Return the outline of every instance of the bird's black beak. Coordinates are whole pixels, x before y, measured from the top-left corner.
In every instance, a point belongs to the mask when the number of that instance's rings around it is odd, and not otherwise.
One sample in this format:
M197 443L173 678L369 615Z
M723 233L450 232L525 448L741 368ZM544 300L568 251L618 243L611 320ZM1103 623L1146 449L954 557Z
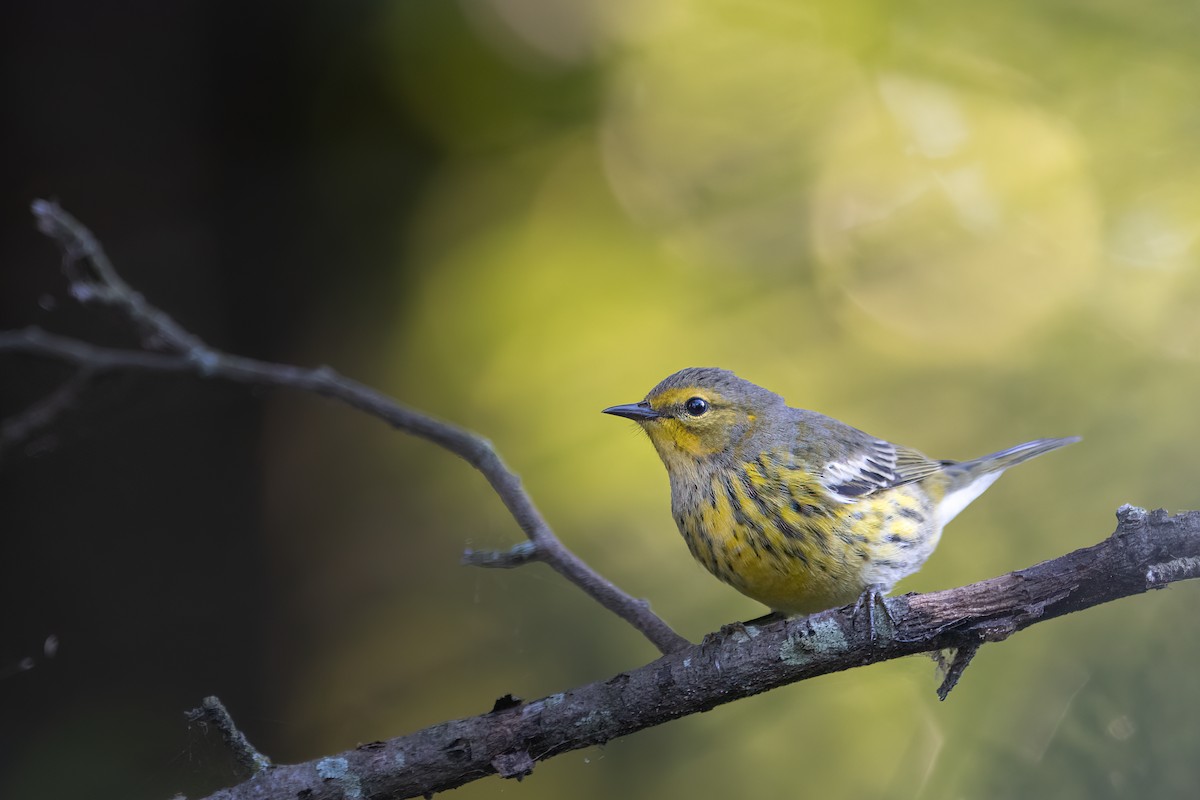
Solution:
M602 413L610 414L638 421L650 420L663 416L651 408L649 402L644 401L639 403L618 405L603 409Z

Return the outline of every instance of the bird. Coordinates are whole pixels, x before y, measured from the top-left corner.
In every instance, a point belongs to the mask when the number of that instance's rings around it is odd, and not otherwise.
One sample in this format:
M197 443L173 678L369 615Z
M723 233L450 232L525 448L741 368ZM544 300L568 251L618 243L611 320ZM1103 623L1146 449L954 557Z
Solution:
M717 367L689 367L664 378L642 401L605 408L603 413L633 420L646 432L669 473L673 517L693 557L718 579L771 609L770 618L808 614L855 603L855 620L864 608L873 639L875 635L874 609L879 606L891 618L883 598L900 580L920 570L937 546L944 526L989 487L1008 467L1081 440L1077 437L1035 439L970 461L933 460L917 450L885 441L819 412L789 407L781 396Z

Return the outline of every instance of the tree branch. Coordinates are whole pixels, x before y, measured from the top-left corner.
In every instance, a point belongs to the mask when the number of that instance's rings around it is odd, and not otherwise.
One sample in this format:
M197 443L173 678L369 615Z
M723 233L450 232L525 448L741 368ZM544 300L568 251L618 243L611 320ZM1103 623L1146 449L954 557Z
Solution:
M631 597L594 571L557 539L514 474L487 440L471 432L400 405L384 395L327 367L309 369L255 360L208 349L176 354L103 347L31 327L20 330L0 332L0 353L18 353L56 359L89 371L94 375L116 371L141 371L165 374L187 374L265 387L283 387L315 393L341 402L384 421L399 430L430 441L461 457L483 474L536 549L536 556L525 560L546 563L602 605L634 626L663 653L673 652L690 644L648 609L646 602ZM500 557L488 561L469 554L465 563L499 567Z
M187 712L186 717L189 722L201 725L213 725L220 731L225 742L243 768L255 775L271 767L271 760L253 747L243 733L236 725L223 703L216 696L210 696L203 699L201 706Z
M196 352L208 349L203 341L184 329L169 316L149 303L120 277L101 246L89 229L52 201L36 200L30 205L38 230L56 241L63 253L62 269L68 280L70 295L80 303L105 305L119 311L142 330L146 347L182 352Z
M536 560L546 563L606 608L634 626L663 653L678 651L690 643L649 610L647 602L629 596L589 567L555 536L512 470L508 468L488 440L472 432L401 405L390 398L327 367L309 369L254 360L217 351L148 302L121 279L91 232L53 202L38 200L31 205L40 230L56 240L63 251L63 268L73 296L82 302L99 302L126 316L143 331L146 351L99 347L80 340L50 334L38 328L0 332L0 353L21 353L69 362L90 376L113 371L143 371L172 374L184 373L266 387L283 387L312 392L340 402L375 417L404 432L432 442L464 459L485 477L536 550ZM13 425L3 426L0 447L11 446L17 437L7 437ZM52 404L57 411L70 405L71 398L55 395ZM21 432L33 426L18 418ZM21 418L37 416L36 409L24 413Z
M504 697L489 714L439 724L404 737L367 744L332 757L295 765L277 766L233 788L215 792L208 800L340 800L344 798L401 798L436 793L491 774L520 778L530 773L536 762L801 680L918 653L956 649L965 656L951 661L954 682L982 644L997 642L1033 624L1200 575L1200 511L1174 515L1123 506L1115 532L1100 543L1023 570L951 590L886 600L896 624L894 634L871 642L870 632L854 625L853 606L760 626L732 624L695 645L614 677L528 703Z
M40 401L31 405L23 412L13 417L0 421L0 463L8 453L13 452L40 432L49 428L69 410L77 405L81 396L93 379L94 373L89 367L83 366Z

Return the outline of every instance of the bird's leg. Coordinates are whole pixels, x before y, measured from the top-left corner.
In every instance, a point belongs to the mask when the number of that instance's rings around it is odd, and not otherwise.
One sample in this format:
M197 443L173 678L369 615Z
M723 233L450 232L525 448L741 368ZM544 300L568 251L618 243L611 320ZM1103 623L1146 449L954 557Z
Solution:
M856 602L852 611L852 621L856 628L864 616L873 645L878 639L875 613L876 607L880 609L887 623L889 636L895 629L895 621L891 614L884 597L887 588L873 583L865 589Z

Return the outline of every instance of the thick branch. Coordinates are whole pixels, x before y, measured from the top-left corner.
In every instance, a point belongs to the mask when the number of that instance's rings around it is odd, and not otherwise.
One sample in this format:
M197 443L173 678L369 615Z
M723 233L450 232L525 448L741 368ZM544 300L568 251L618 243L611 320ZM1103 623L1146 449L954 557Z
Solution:
M999 641L1032 624L1200 575L1200 511L1171 516L1126 506L1119 511L1117 531L1098 544L1016 572L952 590L892 599L887 602L896 624L893 635L871 641L869 633L854 625L851 606L761 627L730 625L696 645L624 674L531 702L499 701L491 713L440 724L401 738L364 745L339 755L302 764L274 767L238 786L215 793L209 800L271 800L411 797L445 790L490 774L519 778L529 773L536 762L800 680L917 653L957 648L972 654L984 643Z

